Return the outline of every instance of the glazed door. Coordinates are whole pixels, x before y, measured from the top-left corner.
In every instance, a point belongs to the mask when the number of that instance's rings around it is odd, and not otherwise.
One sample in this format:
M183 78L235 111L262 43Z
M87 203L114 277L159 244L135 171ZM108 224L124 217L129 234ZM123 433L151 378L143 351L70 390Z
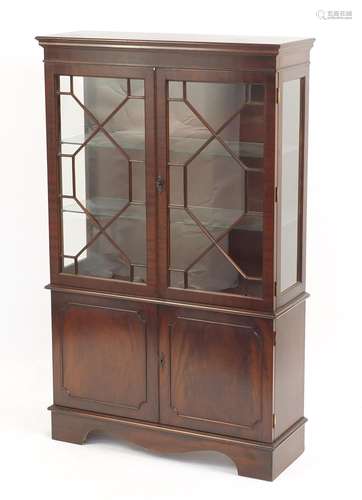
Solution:
M203 431L265 441L270 441L272 426L272 364L273 352L271 322L216 313L168 308L162 308L160 315L160 417L161 423Z
M46 64L50 222L52 283L77 287L145 295L151 294L156 286L155 252L154 93L154 75L152 69L140 68L63 64Z
M154 305L69 294L53 293L52 298L53 331L54 389L54 402L58 405L144 420L158 421L158 354L157 309Z
M271 306L273 298L274 137L275 83L273 75L259 72L214 71L200 70L157 70L159 150L159 227L161 292L165 298L260 309Z

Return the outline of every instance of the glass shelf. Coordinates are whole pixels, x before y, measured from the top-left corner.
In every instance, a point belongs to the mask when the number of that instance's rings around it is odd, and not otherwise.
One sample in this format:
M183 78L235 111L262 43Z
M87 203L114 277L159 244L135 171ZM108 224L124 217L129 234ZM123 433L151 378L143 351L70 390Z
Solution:
M230 149L239 159L243 160L252 168L262 168L262 161L264 154L264 144L260 143L229 141L224 141ZM183 164L205 143L205 139L177 137L170 138L171 143L170 154L171 159L170 164L177 163ZM143 134L139 133L119 132L111 132L112 137L126 152L130 151L134 152L139 151L144 151L145 147L145 139ZM213 158L222 157L231 158L230 154L217 140L217 147L209 146L198 154L198 158ZM86 145L86 147L103 148L115 148L114 143L102 132L96 134ZM74 152L87 140L89 133L83 135L79 135L63 139L60 145L67 146L74 146ZM253 165L248 163L248 159L254 159ZM63 153L64 148L61 149Z
M233 229L241 228L245 230L254 231L262 231L262 213L244 213L240 210L220 208L216 207L202 207L189 205L188 208L191 213L196 216L202 225L211 232L216 231L227 230L242 216L241 220ZM170 206L170 210L172 211L171 224L181 224L186 226L190 225L194 226L196 224L193 220L182 207L174 206Z
M243 215L241 222L235 226L234 229L242 228L243 230L254 231L262 231L262 213L258 212L247 212L244 216L240 210L217 208L219 207L202 207L190 205L188 208L198 219L203 226L210 230L226 230L239 218ZM112 217L129 203L126 199L98 197L79 201L92 215L102 217ZM144 203L140 202L131 202L132 212L127 208L119 217L145 221L146 216ZM173 213L171 224L175 224L190 225L195 226L194 222L181 206L172 206L171 204L170 209ZM68 213L85 213L73 198L63 198L63 206L62 211Z
M128 200L118 198L100 197L89 199L85 201L80 199L80 202L92 215L102 217L112 217L128 204ZM63 206L62 211L66 213L84 213L84 212L78 203L73 198L63 198ZM134 213L131 215L126 215L128 209L120 216L133 218L138 215L140 219L145 220L144 209L144 203L140 202L131 202L130 205L136 212L136 216Z
M264 143L259 143L232 141L224 140L225 144L229 147L233 154L240 159L245 161L247 167L262 169L263 165L264 149ZM189 160L189 158L201 148L207 139L191 138L187 138L174 136L170 138L170 147L169 152L170 160L169 164L183 164ZM197 155L198 160L213 158L228 158L233 159L230 153L218 140L214 139L210 144ZM247 162L249 158L253 160L251 165Z
M135 161L144 162L145 152L145 137L143 133L135 132L132 133L120 131L116 132L109 132L109 134L115 142L115 144L101 129L86 143L83 149L92 150L96 151L101 149L104 150L110 149L117 150L117 143L124 152L129 156L131 161ZM91 130L86 130L83 134L67 137L61 140L60 147L60 153L66 155L75 153L84 143L89 137L93 131ZM126 159L124 154L122 160ZM121 150L119 155L122 155Z
M135 149L144 150L144 134L135 132L133 133L127 132L117 131L115 132L109 132L113 139L121 145L125 149ZM100 147L114 147L112 142L102 131L100 134L98 131L88 144L90 143L95 146ZM87 139L92 131L91 129L83 134L64 138L61 142L64 144L82 145Z
M264 152L264 147L263 143L244 142L225 140L224 141L236 155L246 157L263 158ZM205 142L205 139L191 138L187 138L174 136L170 138L171 144L170 152L180 153L194 151L198 150ZM210 152L210 153L206 155L204 150L199 153L200 156L205 155L210 157L211 152L213 156L229 156L230 154L215 138L211 144L215 143L218 147L212 151L212 147L207 148Z

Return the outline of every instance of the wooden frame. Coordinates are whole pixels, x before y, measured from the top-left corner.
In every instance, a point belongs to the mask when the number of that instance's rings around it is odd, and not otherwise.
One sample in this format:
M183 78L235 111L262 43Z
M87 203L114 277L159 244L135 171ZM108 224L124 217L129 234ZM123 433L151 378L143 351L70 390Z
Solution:
M154 305L115 300L104 298L85 298L81 295L53 294L52 299L53 341L53 377L54 399L57 404L89 411L97 411L107 414L152 421L157 421L159 412L158 405L158 353L157 310ZM127 371L133 384L125 384L121 401L113 396L118 393L123 378L110 366L110 359L100 356L98 351L106 342L113 352L123 346L115 358L116 364L128 366ZM105 371L111 372L107 376L107 388L99 383L105 375ZM105 319L109 318L107 342L104 337ZM130 324L129 330L121 326L123 321ZM135 393L133 386L137 384L142 390ZM87 390L86 379L93 380ZM82 371L85 375L81 384L77 383L82 377ZM128 336L121 345L121 336ZM88 323L88 317L92 317L91 324ZM84 324L84 333L79 332ZM137 355L139 363L134 362ZM98 391L94 391L99 382ZM96 392L102 396L95 397ZM100 358L104 360L100 365ZM78 350L79 356L75 356Z
M36 37L45 52L45 66L51 283L47 287L52 292L54 404L50 408L52 415L52 438L80 444L94 431L110 434L159 452L219 451L234 460L239 475L272 480L304 451L304 341L305 319L305 259L309 55L313 39L266 39L200 36L196 37L149 34L81 33ZM264 84L264 128L258 121L259 112L244 119L257 118L257 124L249 135L246 124L239 126L238 140L247 142L262 135L264 147L263 194L257 196L255 206L263 208L263 232L244 245L245 254L255 251L259 259L262 239L262 277L264 288L262 297L170 287L168 282L169 264L168 177L167 158L168 138L166 85L168 81ZM64 273L60 268L61 242L59 153L59 99L56 75L65 75L124 78L144 79L145 93L147 241L147 284L100 278ZM281 291L281 236L282 84L292 79L301 79L301 107L299 143L298 282L285 291ZM215 138L218 133L189 102L191 110ZM238 248L245 238L241 230L233 239L233 248ZM244 272L254 279L258 273ZM187 97L184 82L183 97Z
M285 69L278 73L278 81L279 95L277 119L278 129L277 162L277 179L276 183L278 191L278 200L276 218L276 267L277 297L276 306L280 307L287 303L305 291L306 287L306 224L307 202L307 165L308 143L308 104L309 82L309 69L308 65L301 65ZM281 252L280 248L281 238L281 212L282 208L280 202L282 195L281 168L282 142L282 108L283 98L282 87L284 83L295 79L300 79L300 83L301 97L300 106L299 161L299 171L298 234L297 279L295 284L282 291L280 285L281 281L280 277L281 269Z
M263 279L264 295L262 299L239 296L224 293L193 290L185 290L173 289L168 286L167 272L164 263L168 261L168 226L167 189L160 193L159 200L159 211L158 238L160 245L159 269L160 287L160 292L162 296L169 299L199 302L215 305L223 305L260 310L271 310L273 306L274 288L273 261L274 217L274 146L275 131L273 126L275 107L275 80L273 74L266 72L221 71L209 70L165 70L159 69L157 73L157 101L159 121L158 160L158 171L160 176L167 180L167 150L168 146L167 127L166 85L169 80L197 82L246 83L259 83L265 85L265 120L267 124L264 148L264 184L263 217Z
M164 367L160 372L160 422L164 424L250 439L258 439L264 442L272 442L273 364L273 341L271 321L259 318L237 318L233 315L166 307L161 306L160 323L160 350L164 358ZM216 412L213 418L204 413L190 414L177 407L174 392L181 395L184 389L183 384L176 375L181 373L184 379L188 370L197 373L198 365L204 366L207 355L211 356L209 366L214 371L217 360L229 359L230 384L226 392L224 403ZM240 414L238 421L219 418L230 404L233 408L232 413L244 412L238 397L243 391L245 381L248 376L247 371L242 375L231 368L230 355L227 345L227 340L234 333L235 341L245 340L245 346L254 342L260 355L260 362L258 370L253 364L254 384L250 384L256 396L254 413L249 421L243 421ZM219 336L218 354L214 356L213 364L211 348L201 364L197 355L193 356L187 350L187 344L193 353L199 352L197 338L206 327L205 335ZM214 393L222 390L222 388L211 386L204 388L195 401L186 396L184 403L189 403L196 412L202 411L203 404L200 400L204 395L211 400ZM240 380L240 385L232 392L231 379ZM180 342L174 343L177 334ZM200 375L205 376L205 371L200 371ZM200 377L195 376L195 385ZM235 352L240 352L236 347ZM196 366L192 365L197 360ZM178 366L174 366L176 360Z
M59 64L45 64L47 128L48 170L50 253L51 275L52 282L60 285L113 292L122 292L137 295L149 296L155 294L157 266L156 257L156 195L154 182L155 174L155 160L154 93L153 70L146 68L123 67L114 68L107 66L99 66L59 63ZM117 78L132 78L145 79L145 118L146 140L146 193L147 215L147 284L132 283L105 279L96 277L74 276L61 272L60 262L61 248L61 238L59 168L58 151L60 110L56 90L57 75L92 76L98 76Z

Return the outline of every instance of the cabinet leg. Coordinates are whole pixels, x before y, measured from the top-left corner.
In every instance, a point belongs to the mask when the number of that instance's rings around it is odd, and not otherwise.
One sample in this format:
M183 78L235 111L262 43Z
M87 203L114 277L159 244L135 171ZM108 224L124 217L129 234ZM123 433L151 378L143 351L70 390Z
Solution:
M272 473L272 451L265 451L247 450L243 449L239 454L228 455L233 461L236 466L238 475L271 481L273 480Z
M73 416L64 414L60 414L52 412L52 439L77 444L82 444L86 441L88 434L91 430L85 419L78 418L74 418Z
M235 463L238 475L272 481L304 451L304 425L307 419L303 418L291 427L273 443L256 442L204 433L149 422L145 422L62 407L54 405L50 408L52 412L52 439L78 444L83 444L86 440L89 433L94 431L126 440L158 453L162 452L166 453L200 451L217 451L226 455Z

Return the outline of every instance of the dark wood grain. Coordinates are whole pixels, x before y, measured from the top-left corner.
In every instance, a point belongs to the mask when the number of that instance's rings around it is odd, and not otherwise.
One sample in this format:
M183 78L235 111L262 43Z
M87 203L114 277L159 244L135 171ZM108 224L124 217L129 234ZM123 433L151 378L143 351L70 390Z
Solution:
M245 62L256 62L261 65L264 57L264 64L268 64L265 59L269 56L269 62L279 67L303 62L309 57L309 52L314 42L313 38L306 39L294 37L261 37L221 35L205 35L142 33L103 32L74 32L55 35L35 37L47 51L58 47L75 49L79 48L84 49L90 48L95 55L97 49L132 48L132 52L143 50L146 54L151 50L153 55L158 52L167 52L173 56L184 53L195 55L215 54L219 57L226 54L247 55Z
M272 480L304 451L304 359L305 265L309 60L313 39L273 39L245 37L76 32L36 38L44 49L45 73L49 207L50 269L52 297L54 406L52 410L52 437L57 440L82 444L90 433L99 432L124 439L154 451L166 453L211 450L223 453L234 461L240 475ZM61 266L62 232L60 213L59 136L60 130L59 75L144 79L145 85L147 247L147 283L134 283L119 279L98 278L65 273ZM167 149L168 145L167 80L201 82L263 84L255 90L255 96L240 115L240 142L264 143L264 158L242 158L247 165L264 171L246 173L246 209L264 220L255 232L237 224L228 235L230 258L244 267L252 275L261 275L263 287L260 294L260 282L220 291L171 288L168 281L170 243L168 213L168 190ZM298 282L281 294L280 288L280 244L281 208L280 203L282 127L280 88L284 81L301 78L299 238L300 244ZM156 179L159 174L165 181L164 190L156 191ZM97 180L93 179L92 192L97 192ZM212 132L196 110L196 117ZM102 180L109 186L111 177Z
M49 200L50 258L52 282L61 285L115 292L122 292L137 295L147 296L154 295L157 284L156 237L156 196L154 180L155 176L155 126L154 103L154 73L152 69L127 67L117 68L106 66L94 66L90 65L85 67L69 63L54 64L46 63L45 67L46 77L47 113L48 170ZM117 78L127 78L144 79L145 85L146 170L147 242L147 283L131 283L126 281L69 274L62 272L61 262L62 234L60 215L60 197L59 160L58 156L60 131L59 126L60 115L59 98L56 93L58 75L99 76Z
M118 34L118 38L102 36L93 36L89 38L68 34L68 36L40 36L36 38L44 48L45 60L49 62L70 62L86 64L135 65L139 66L179 68L199 68L256 70L260 69L274 71L281 68L309 62L309 53L314 41L313 39L297 39L293 41L280 39L269 40L265 38L259 44L257 38L249 39L241 37L227 41L220 39L216 42L213 36L205 36L203 40L192 40L189 36L189 41L179 39L169 40L155 37L148 40L135 37L128 39Z
M93 298L85 301L83 297L56 294L52 296L53 316L54 401L61 405L124 416L130 416L154 421L158 421L158 379L157 312L155 306Z
M305 301L292 309L280 317L275 322L275 329L276 333L275 342L275 380L274 409L276 416L276 420L274 432L274 438L279 437L287 428L304 415L304 368L305 334Z
M162 423L252 439L271 441L272 372L273 356L271 321L255 320L237 318L233 316L168 308L161 308L160 317L160 350L164 357L164 363L160 370L160 415Z
M137 303L137 302L162 305L173 307L180 307L189 309L214 312L218 312L238 316L245 316L253 318L262 318L274 320L284 314L298 304L305 301L309 296L309 294L305 292L301 294L287 304L279 308L273 313L256 311L245 309L237 309L226 307L221 307L198 304L187 302L175 301L167 300L160 298L135 297L131 297L126 295L101 292L65 287L61 287L49 284L44 288L57 293L77 294L86 297L94 297L107 298L121 300L130 300Z
M230 255L236 260L243 264L243 268L250 274L254 274L258 275L262 273L262 231L257 231L243 230L241 227L230 231L229 242Z
M194 431L157 424L153 424L122 418L75 410L53 405L50 409L52 413L52 436L54 440L66 441L76 444L83 444L91 433L101 433L128 441L158 453L180 453L194 451L215 451L225 454L235 463L238 474L241 475L270 481L274 479L304 451L304 429L305 419L301 419L272 444L221 436L214 434Z

